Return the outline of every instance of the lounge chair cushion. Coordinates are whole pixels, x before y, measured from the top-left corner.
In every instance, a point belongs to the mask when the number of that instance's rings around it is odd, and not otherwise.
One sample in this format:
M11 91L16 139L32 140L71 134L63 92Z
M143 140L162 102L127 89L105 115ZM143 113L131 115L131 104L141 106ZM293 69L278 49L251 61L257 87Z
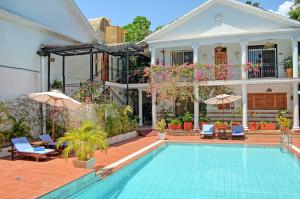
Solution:
M244 127L242 126L234 126L232 130L232 135L244 135Z
M47 142L48 142L49 145L55 145L54 141L52 139L48 134L43 134L45 135L39 135L40 140Z
M212 134L214 131L214 125L204 125L203 128L203 133L206 134Z
M26 137L21 137L19 138L15 138L11 140L14 146L18 152L29 153L39 154L41 155L50 153L54 151L53 149L46 149L43 147L38 147L34 148L29 142Z
M31 144L29 142L26 137L21 137L19 138L15 138L11 140L13 144L17 151L29 150L33 150L33 148Z

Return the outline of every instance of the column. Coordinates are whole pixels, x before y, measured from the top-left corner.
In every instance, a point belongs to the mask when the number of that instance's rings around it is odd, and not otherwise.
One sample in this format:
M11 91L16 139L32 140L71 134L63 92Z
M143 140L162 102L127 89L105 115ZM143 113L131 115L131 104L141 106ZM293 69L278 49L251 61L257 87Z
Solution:
M154 129L157 119L157 114L156 99L156 89L153 89L152 94L152 125ZM150 48L151 56L151 65L156 65L156 48Z
M156 91L155 88L152 92L152 125L154 129L157 119L157 114L156 99Z
M143 91L142 89L138 89L138 102L139 108L138 113L139 111L139 126L143 126L143 101L142 103L143 95Z
M195 98L194 105L194 130L200 130L199 123L199 87L198 85L194 85L194 94Z
M41 56L41 69L40 67L41 75L41 88L40 92L45 92L47 91L46 84L46 70L45 70L47 66L46 63L46 56ZM43 125L42 134L46 134L46 104L43 104L42 107L42 116L43 120L42 120Z
M292 40L292 44L293 60L293 78L297 78L299 77L298 72L299 61L298 60L298 39L294 39Z
M298 84L299 83L295 82L293 84L293 125L292 129L295 130L299 130L299 101L298 88Z
M247 63L247 49L248 43L246 42L242 42L240 43L241 49L241 64L243 65ZM243 80L247 79L247 74L244 70L242 66L241 69L242 67L242 78Z
M242 101L243 115L242 120L243 118L243 126L245 130L248 130L248 110L247 97L248 93L247 90L247 86L246 84L242 84Z
M151 48L149 49L151 53L151 65L156 65L156 48Z
M199 87L195 82L194 84L194 98L195 96L194 105L194 130L198 130L200 129L199 126ZM194 45L192 46L193 50L193 64L198 64L198 59L199 45Z

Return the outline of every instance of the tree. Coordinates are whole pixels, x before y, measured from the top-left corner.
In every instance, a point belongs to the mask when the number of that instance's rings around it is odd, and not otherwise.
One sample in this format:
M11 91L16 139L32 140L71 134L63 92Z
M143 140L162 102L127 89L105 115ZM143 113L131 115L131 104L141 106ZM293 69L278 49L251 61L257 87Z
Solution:
M151 23L146 17L142 16L138 16L134 18L133 22L125 26L122 27L126 30L127 30L127 33L125 38L126 42L132 42L134 43L142 41L143 39L151 33L150 28Z
M260 2L258 2L246 1L245 3L249 5L251 5L258 8L262 8L260 4Z
M299 7L300 3L300 0L294 0L294 7L293 5L288 13L289 17L292 19L300 21L300 5Z
M164 26L165 25L160 25L156 27L155 31L157 31L163 28Z

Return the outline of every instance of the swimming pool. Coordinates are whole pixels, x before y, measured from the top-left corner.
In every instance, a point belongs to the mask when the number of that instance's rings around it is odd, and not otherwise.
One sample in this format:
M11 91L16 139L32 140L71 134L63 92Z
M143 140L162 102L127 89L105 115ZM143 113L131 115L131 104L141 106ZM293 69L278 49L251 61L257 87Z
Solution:
M150 153L122 169L105 179L95 183L82 191L72 196L71 198L87 198L124 199L142 198L145 199L171 199L184 198L188 199L197 198L214 199L218 198L227 199L242 199L246 198L265 199L275 199L279 198L290 199L300 198L300 161L288 152L281 152L280 147L269 147L238 145L219 145L197 144L181 144L169 143Z

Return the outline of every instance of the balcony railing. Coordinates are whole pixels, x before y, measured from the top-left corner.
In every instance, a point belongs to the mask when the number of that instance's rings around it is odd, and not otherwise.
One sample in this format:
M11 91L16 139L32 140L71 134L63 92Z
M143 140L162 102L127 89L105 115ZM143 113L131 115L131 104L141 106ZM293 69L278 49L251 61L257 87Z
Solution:
M237 66L226 66L226 68L222 69L222 71L215 67L206 67L198 69L200 70L200 72L201 76L205 78L202 79L206 81L225 80L240 80L242 77L242 70L241 66Z
M281 63L276 66L278 67L274 67L274 65L268 64L264 64L260 67L259 71L255 72L248 72L248 77L249 79L266 78L286 78L286 75L284 70L283 63Z

